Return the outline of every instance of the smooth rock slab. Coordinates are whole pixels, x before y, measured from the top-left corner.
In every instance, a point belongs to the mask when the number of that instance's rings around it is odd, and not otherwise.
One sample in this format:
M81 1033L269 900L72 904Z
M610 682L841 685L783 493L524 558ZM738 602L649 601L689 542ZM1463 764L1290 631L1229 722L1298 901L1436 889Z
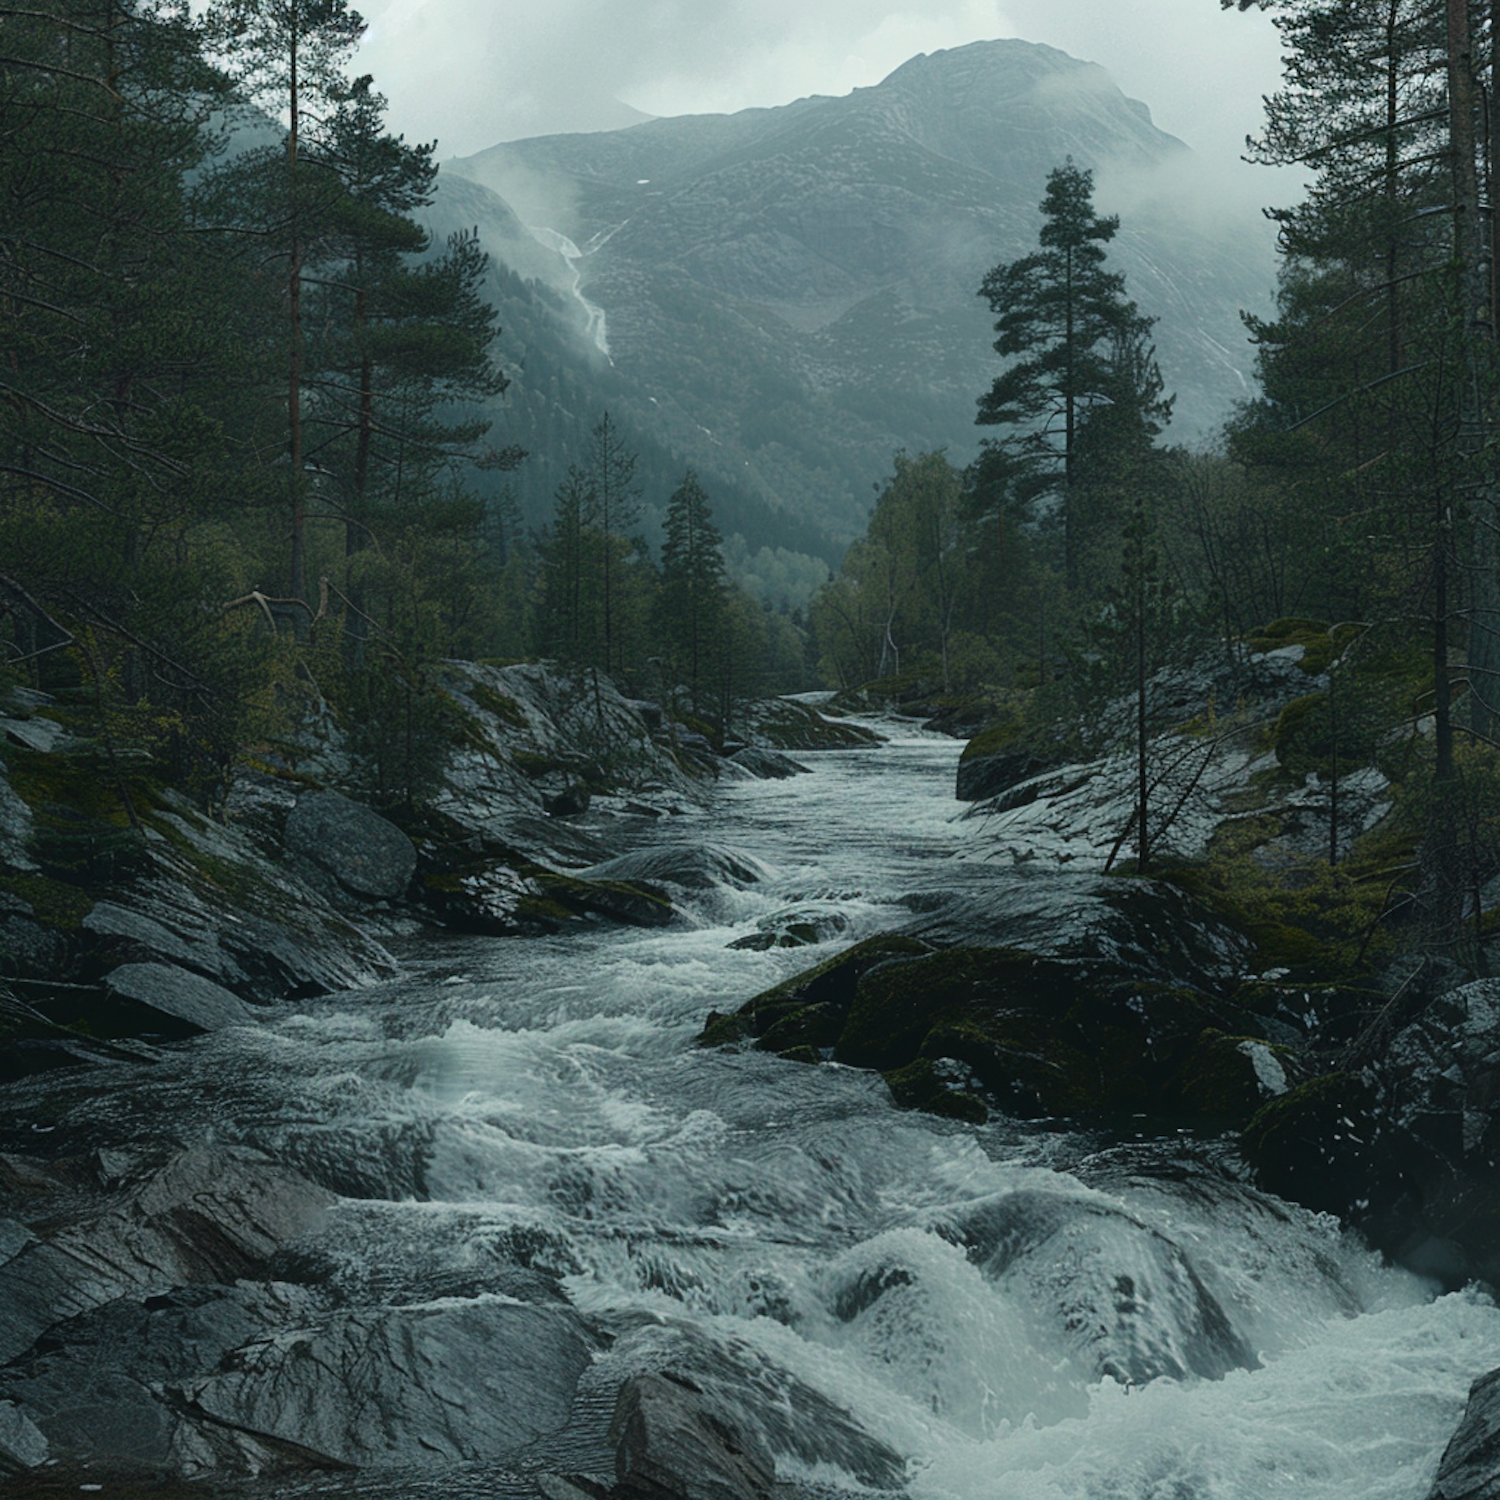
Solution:
M1495 1500L1500 1494L1500 1368L1478 1379L1472 1386L1464 1415L1440 1462L1437 1479L1428 1500Z
M118 1194L118 1203L107 1212L26 1245L0 1268L0 1364L28 1351L49 1328L126 1295L143 1295L191 1282L225 1282L263 1275L270 1258L282 1243L309 1228L335 1196L252 1151L238 1149L186 1151L136 1189Z
M343 888L357 896L374 900L395 900L404 894L417 864L415 847L401 830L366 806L332 791L302 796L288 815L285 833L287 847L333 876Z
M231 991L209 979L174 966L156 963L135 963L120 966L105 976L104 986L112 994L148 1007L164 1016L183 1023L194 1032L208 1032L254 1022L254 1012Z
M221 1372L187 1385L178 1394L190 1421L220 1425L257 1440L293 1446L311 1460L347 1465L501 1460L566 1424L579 1378L590 1361L591 1347L577 1318L566 1310L531 1306L504 1299L482 1298L468 1301L447 1300L423 1306L352 1312L233 1351Z
M711 1410L701 1387L686 1377L667 1372L633 1377L622 1388L610 1435L617 1442L617 1496L643 1500L772 1500L775 1478L774 1459L750 1430L733 1425Z

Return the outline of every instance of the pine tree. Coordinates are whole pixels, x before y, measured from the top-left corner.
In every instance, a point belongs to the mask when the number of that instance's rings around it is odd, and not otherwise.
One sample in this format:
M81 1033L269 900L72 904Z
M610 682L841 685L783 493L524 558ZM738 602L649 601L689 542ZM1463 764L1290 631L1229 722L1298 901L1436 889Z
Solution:
M288 595L295 600L308 601L306 570L307 477L303 411L306 346L303 301L309 267L321 237L329 232L328 215L342 187L325 154L329 126L348 87L343 71L364 29L363 19L342 0L216 0L209 13L210 36L244 99L286 122L284 148L261 154L279 186L270 222L261 226L285 265L286 457L289 524Z
M700 691L714 648L725 628L728 586L722 553L722 537L711 516L709 501L693 469L688 469L669 501L665 518L658 616L663 637L675 666L674 677L687 683L689 704L698 706Z
M984 510L1015 508L1048 493L1059 495L1063 514L1065 575L1070 589L1079 583L1079 526L1073 501L1082 473L1082 431L1103 410L1124 405L1136 422L1156 432L1169 413L1152 355L1129 370L1114 356L1122 348L1144 349L1151 324L1125 296L1124 277L1106 269L1104 247L1119 229L1119 219L1097 217L1092 206L1092 175L1069 160L1050 174L1041 210L1040 250L1021 259L994 267L979 288L996 317L996 353L1013 360L979 401L978 424L1010 429L1006 438L984 440L975 478ZM1135 377L1134 386L1121 383L1127 374Z

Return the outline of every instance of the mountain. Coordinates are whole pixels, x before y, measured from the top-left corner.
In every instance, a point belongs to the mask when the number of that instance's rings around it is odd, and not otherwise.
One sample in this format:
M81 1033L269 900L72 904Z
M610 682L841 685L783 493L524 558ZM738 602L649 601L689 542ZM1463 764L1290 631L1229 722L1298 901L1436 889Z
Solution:
M445 165L436 223L475 224L510 278L501 310L515 383L504 437L532 447L539 460L516 478L528 514L546 514L536 483L559 472L557 445L574 448L601 405L660 451L669 470L691 462L706 480L726 531L740 530L740 510L757 535L799 535L779 545L831 557L860 531L894 450L945 447L961 463L976 452L975 401L997 371L989 311L975 293L987 268L1035 249L1045 177L1068 156L1096 173L1096 205L1111 212L1111 196L1131 202L1110 256L1143 311L1156 316L1160 365L1179 402L1170 438L1189 441L1215 429L1246 390L1251 357L1238 309L1265 307L1273 281L1272 240L1259 215L1216 213L1185 185L1203 176L1187 146L1153 126L1148 107L1123 95L1102 69L1036 43L996 40L913 58L875 87L730 115L657 119L621 130L514 141Z

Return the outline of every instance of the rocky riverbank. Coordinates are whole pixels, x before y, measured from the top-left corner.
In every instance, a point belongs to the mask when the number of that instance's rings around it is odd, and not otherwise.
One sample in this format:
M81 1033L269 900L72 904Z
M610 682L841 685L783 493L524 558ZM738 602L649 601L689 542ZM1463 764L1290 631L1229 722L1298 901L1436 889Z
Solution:
M367 985L398 972L393 947L432 929L500 936L540 935L598 919L652 927L673 920L671 900L648 880L618 878L601 867L631 847L631 827L641 819L668 818L701 801L718 779L796 774L783 746L814 750L868 742L868 732L792 702L748 710L743 735L717 747L650 704L625 699L608 680L577 680L540 666L450 663L439 674L450 724L435 791L421 812L377 811L358 797L356 761L331 721L307 723L300 738L237 770L221 803L208 809L161 781L149 764L73 736L65 709L38 693L14 692L0 715L0 1078L127 1051L154 1038L175 1039L246 1021L257 1005Z
M634 833L695 805L715 779L796 775L793 754L854 742L863 732L794 704L760 707L739 742L716 746L600 682L572 683L538 668L452 665L444 680L459 723L430 812L382 815L348 795L348 752L328 733L242 777L213 815L138 779L135 830L78 795L89 755L43 701L12 703L5 783L6 1066L28 1104L0 1157L0 1464L13 1473L80 1481L357 1470L420 1452L423 1463L501 1463L536 1474L550 1500L608 1493L591 1475L615 1471L619 1496L789 1494L775 1456L834 1462L877 1490L902 1486L900 1457L806 1386L784 1420L763 1395L796 1381L744 1352L698 1351L687 1327L602 1329L569 1301L558 1246L496 1240L476 1217L467 1255L435 1242L357 1275L401 1284L400 1297L353 1285L337 1245L367 1204L428 1192L417 1159L406 1178L345 1137L291 1160L216 1137L216 1110L237 1108L234 1077L184 1112L172 1144L144 1140L128 1116L155 1095L144 1082L101 1146L89 1143L90 1060L131 1059L147 1079L174 1038L245 1029L269 1004L383 982L407 944L442 931L531 938L610 920L644 927L676 921L669 892L755 882L733 849L667 839L634 851ZM898 1103L963 1122L1022 1117L1112 1133L1238 1142L1227 1172L1357 1225L1388 1253L1448 1283L1494 1281L1500 987L1457 984L1378 951L1363 970L1330 945L1328 978L1263 898L1210 876L1252 828L1264 870L1327 843L1335 799L1316 776L1292 774L1278 755L1273 727L1317 682L1290 651L1260 668L1266 686L1213 741L1175 818L1176 864L1161 879L1118 874L1130 812L1128 760L1001 767L1009 748L981 735L959 771L971 793L978 761L990 779L971 823L975 845L1009 872L911 896L898 930L858 943L707 1024L706 1044L777 1052L838 1089L852 1067L879 1071ZM1435 1495L1481 1495L1494 1480L1494 1381L1480 1383ZM1212 1379L1252 1361L1201 1287L1200 1336L1180 1370ZM762 924L740 947L817 946L843 929L815 903ZM1340 791L1350 841L1387 839L1394 794L1369 777ZM587 1453L553 1441L565 1421L594 1434ZM504 1418L451 1392L504 1391ZM1122 1378L1147 1380L1178 1366L1124 1361ZM289 1076L288 1109L317 1110ZM64 792L87 816L62 818Z
M1411 859L1417 835L1400 786L1371 761L1310 770L1304 726L1327 707L1327 661L1273 642L1236 664L1163 674L1152 686L1155 709L1175 701L1179 720L1149 743L1158 880L1103 873L1130 869L1140 761L1128 750L1075 762L1018 733L1013 714L973 735L961 760L955 794L968 803L987 855L1033 877L1035 901L1017 884L961 894L707 1022L704 1046L752 1046L795 1060L878 1068L899 1104L979 1122L990 1114L1096 1122L1103 1130L1207 1132L1237 1140L1236 1170L1269 1192L1341 1218L1394 1260L1451 1288L1473 1282L1500 1291L1500 980L1470 980L1450 961L1402 948L1399 923L1384 924L1388 879L1372 905L1371 874ZM1465 1423L1446 1456L1432 1500L1489 1495L1500 1482L1499 1372L1476 1384ZM918 693L905 707L952 715ZM1132 706L1123 700L1108 710L1125 722ZM1479 895L1482 911L1500 896L1493 888Z

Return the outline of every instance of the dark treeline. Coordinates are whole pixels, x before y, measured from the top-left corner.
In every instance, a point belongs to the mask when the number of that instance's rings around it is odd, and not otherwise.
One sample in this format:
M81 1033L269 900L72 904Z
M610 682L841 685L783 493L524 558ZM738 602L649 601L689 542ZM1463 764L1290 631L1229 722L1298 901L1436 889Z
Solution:
M661 564L640 539L636 461L606 413L576 417L578 457L555 481L556 516L540 537L523 522L510 485L525 457L481 416L504 389L501 332L489 293L502 280L470 233L435 244L417 222L436 185L434 151L386 131L382 95L349 68L363 25L342 0L218 0L198 16L176 0L43 0L0 8L0 641L6 680L56 696L123 787L122 759L144 754L204 799L217 795L236 756L276 742L313 714L341 722L382 800L410 799L420 791L416 747L441 733L442 703L426 668L442 656L515 657L546 652L612 671L642 691L682 694L720 720L742 694L802 683L804 650L797 626L728 587L708 499L695 479L649 453L650 515L666 535Z

